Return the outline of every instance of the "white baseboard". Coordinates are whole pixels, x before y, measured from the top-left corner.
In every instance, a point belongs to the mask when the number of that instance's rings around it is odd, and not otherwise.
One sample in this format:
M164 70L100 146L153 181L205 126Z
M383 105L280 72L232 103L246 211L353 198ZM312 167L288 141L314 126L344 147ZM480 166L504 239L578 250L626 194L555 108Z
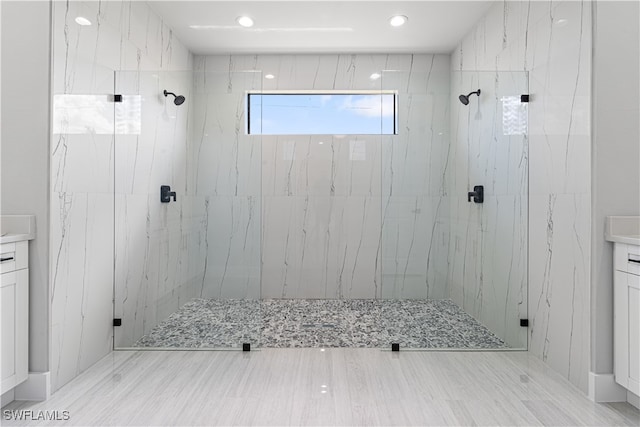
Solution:
M14 391L15 390L11 389L1 395L0 402L0 407L3 407L15 400Z
M51 395L50 372L30 372L26 381L23 382L15 387L15 400L30 401L46 401Z
M589 372L589 390L588 395L591 400L595 402L623 402L627 401L627 390L615 382L614 374L596 374L592 372Z
M627 402L632 405L638 409L640 409L640 396L635 395L635 394L628 390L627 395Z

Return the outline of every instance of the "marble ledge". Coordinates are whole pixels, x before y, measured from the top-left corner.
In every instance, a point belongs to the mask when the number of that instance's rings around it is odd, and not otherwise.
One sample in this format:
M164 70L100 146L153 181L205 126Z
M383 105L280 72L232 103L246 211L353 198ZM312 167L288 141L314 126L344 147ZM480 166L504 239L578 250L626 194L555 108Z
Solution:
M607 216L605 220L605 240L613 242L640 246L640 216Z
M35 239L36 235L36 224L35 215L0 215L0 244L2 244Z

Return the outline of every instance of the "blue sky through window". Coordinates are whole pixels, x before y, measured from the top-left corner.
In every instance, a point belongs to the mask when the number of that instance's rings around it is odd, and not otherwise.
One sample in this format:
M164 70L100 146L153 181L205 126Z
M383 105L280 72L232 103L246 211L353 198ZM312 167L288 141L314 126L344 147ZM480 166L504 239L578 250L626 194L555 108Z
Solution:
M351 134L395 134L395 95L391 93L371 94L315 93L285 94L249 94L249 133L254 134L276 135Z

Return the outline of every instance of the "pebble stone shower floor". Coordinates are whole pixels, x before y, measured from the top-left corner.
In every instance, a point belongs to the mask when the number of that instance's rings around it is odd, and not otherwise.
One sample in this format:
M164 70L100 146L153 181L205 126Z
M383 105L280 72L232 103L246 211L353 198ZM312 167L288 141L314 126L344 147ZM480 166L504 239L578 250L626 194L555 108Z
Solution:
M501 339L450 300L339 300L317 299L281 299L247 300L193 299L159 324L135 343L134 347L171 348L237 348L248 342L254 347L276 348L346 347L351 348L386 348L397 342L403 348L503 349L509 348Z

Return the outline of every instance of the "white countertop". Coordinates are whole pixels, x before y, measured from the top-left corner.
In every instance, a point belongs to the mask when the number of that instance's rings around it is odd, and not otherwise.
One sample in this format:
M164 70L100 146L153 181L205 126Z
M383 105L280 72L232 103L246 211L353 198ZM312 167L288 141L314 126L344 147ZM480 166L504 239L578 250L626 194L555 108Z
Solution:
M605 239L608 241L640 246L640 216L607 216L605 222Z
M0 215L0 244L2 244L35 239L36 235L36 224L34 215Z

